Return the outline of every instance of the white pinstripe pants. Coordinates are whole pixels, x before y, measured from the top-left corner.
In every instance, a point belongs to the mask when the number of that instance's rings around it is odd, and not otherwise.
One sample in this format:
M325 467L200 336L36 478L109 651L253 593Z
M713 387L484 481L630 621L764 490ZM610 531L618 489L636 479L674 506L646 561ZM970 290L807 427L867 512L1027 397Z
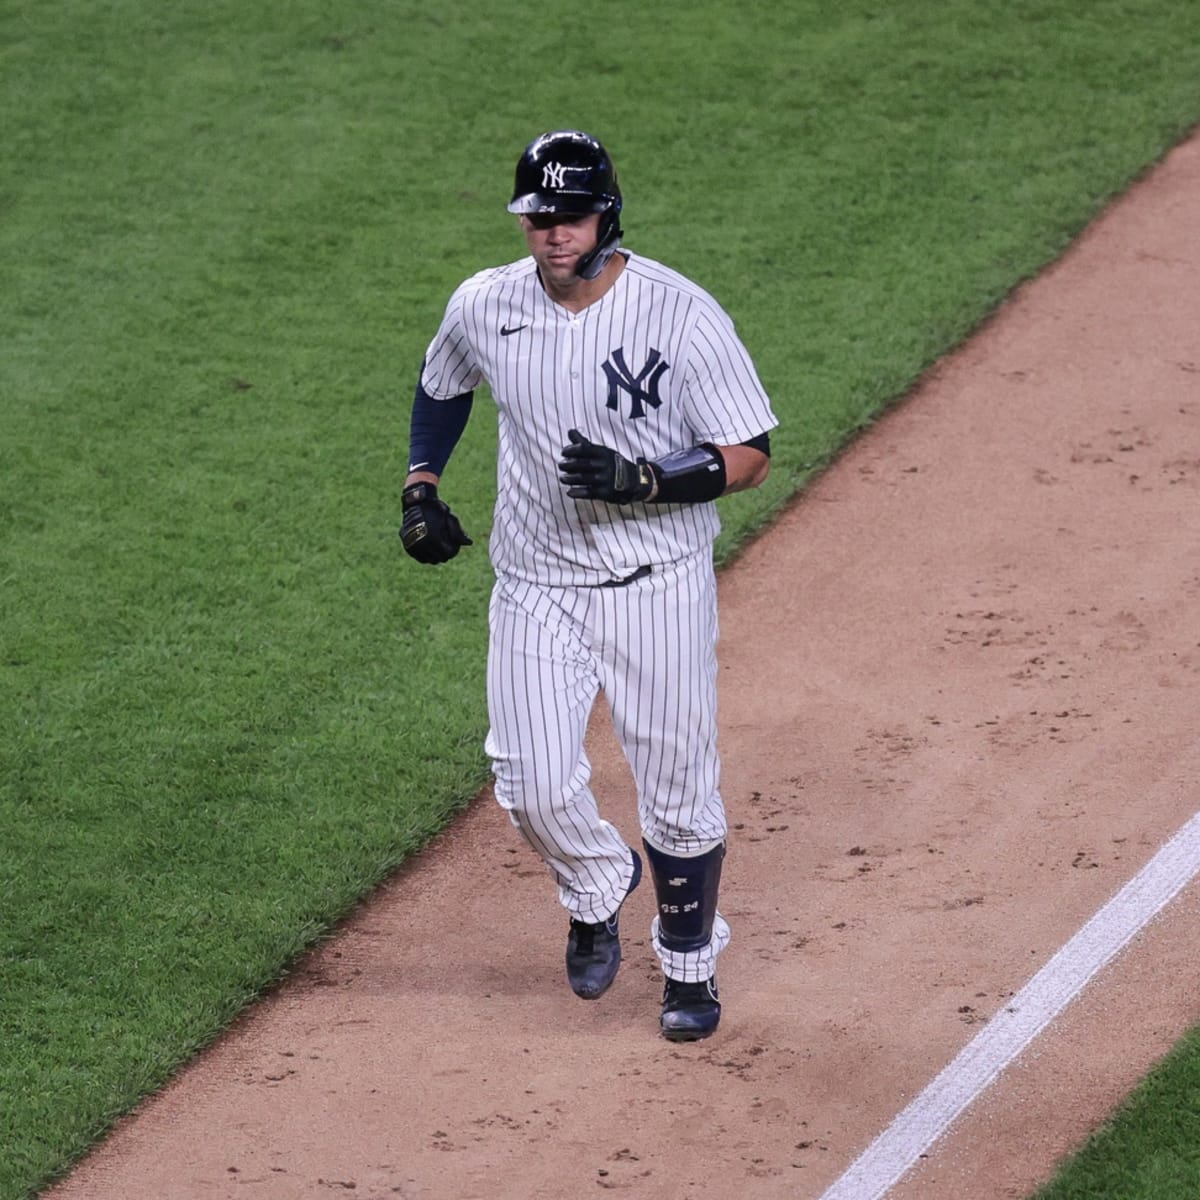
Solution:
M544 586L499 576L491 595L488 667L489 733L485 747L492 760L497 800L556 877L561 902L574 918L595 923L612 915L623 898L632 874L629 848L614 826L602 818L588 782L591 768L583 746L588 719L599 690L604 691L612 710L615 731L633 772L642 836L669 855L690 856L704 852L727 835L716 742L716 585L710 554L655 569L650 576L621 587ZM718 915L710 948L683 956L660 947L655 921L654 942L668 974L676 978L709 977L715 957L728 939L728 926Z

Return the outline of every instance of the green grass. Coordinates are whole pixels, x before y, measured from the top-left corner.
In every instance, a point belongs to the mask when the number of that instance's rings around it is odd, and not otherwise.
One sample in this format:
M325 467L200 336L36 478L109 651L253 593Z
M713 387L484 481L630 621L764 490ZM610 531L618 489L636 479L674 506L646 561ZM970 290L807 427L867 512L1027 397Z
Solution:
M1055 1181L1037 1193L1036 1200L1190 1200L1200 1194L1200 1030L1188 1035L1159 1070L1150 1076L1108 1126L1092 1137Z
M723 502L722 562L823 464L1200 117L1200 15L1173 0L849 3L614 3L558 18L539 6L368 1L357 5L65 0L0 9L0 420L0 829L0 1200L29 1196L277 978L295 956L473 795L486 776L482 679L495 424L482 401L442 487L477 544L448 567L421 570L402 556L395 532L413 374L451 288L469 272L523 252L504 205L519 148L542 129L576 124L601 135L615 155L626 196L627 243L706 284L734 315L782 418L768 487Z

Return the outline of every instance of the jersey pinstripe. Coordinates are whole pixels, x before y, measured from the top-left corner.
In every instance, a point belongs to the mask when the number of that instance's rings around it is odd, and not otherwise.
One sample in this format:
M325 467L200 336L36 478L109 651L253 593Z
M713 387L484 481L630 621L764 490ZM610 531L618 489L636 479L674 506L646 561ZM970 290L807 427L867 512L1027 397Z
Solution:
M551 300L541 286L532 257L480 272L456 289L426 354L421 386L434 399L449 399L487 382L499 411L497 499L489 553L498 574L548 585L589 585L624 576L643 565L660 566L709 548L720 528L715 504L618 506L568 498L558 478L557 463L570 427L630 458L654 458L704 442L735 445L774 428L777 422L753 365L727 314L705 290L656 261L624 251L626 267L599 301L574 314Z

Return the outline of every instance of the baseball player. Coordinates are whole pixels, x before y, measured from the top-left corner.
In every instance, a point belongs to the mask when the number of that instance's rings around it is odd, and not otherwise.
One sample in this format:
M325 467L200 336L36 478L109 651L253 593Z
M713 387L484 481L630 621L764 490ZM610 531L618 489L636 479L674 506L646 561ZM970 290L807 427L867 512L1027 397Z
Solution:
M407 553L422 563L444 563L472 542L438 491L447 462L467 422L475 389L486 382L498 409L498 491L489 550L496 577L491 600L487 684L490 725L487 741L498 801L553 874L569 920L565 970L577 996L596 999L613 983L620 962L619 909L642 876L642 858L598 811L583 742L592 704L603 689L636 783L640 833L658 901L650 936L666 977L659 1026L668 1040L687 1041L712 1035L721 1017L715 964L731 933L716 906L727 832L716 744L716 591L711 546L719 528L715 499L762 483L769 469L769 432L777 423L756 371L728 316L711 296L677 272L620 247L622 199L611 157L596 139L579 131L555 131L534 139L519 157L509 212L517 214L529 255L472 276L453 293L423 362L414 398L401 536Z

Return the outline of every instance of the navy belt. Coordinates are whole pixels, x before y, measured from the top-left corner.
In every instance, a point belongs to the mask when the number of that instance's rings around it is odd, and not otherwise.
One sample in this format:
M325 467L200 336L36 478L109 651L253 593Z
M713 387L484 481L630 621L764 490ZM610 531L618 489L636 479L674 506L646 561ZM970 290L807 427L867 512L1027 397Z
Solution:
M639 567L633 572L625 577L606 581L598 585L602 587L624 587L631 583L649 576L652 572L652 566L647 564Z

